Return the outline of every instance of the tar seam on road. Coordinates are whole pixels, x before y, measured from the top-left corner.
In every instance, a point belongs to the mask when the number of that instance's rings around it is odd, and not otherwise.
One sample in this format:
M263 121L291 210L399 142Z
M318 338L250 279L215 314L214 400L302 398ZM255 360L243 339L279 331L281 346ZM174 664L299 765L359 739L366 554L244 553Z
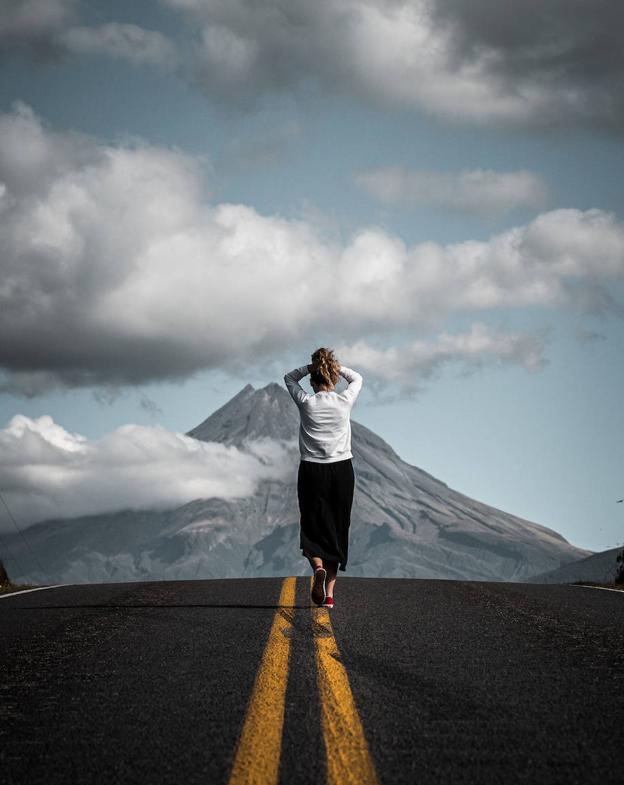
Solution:
M378 785L378 779L351 690L347 673L341 660L328 609L324 607L316 608L312 607L317 673L317 683L321 701L321 716L326 757L328 785ZM313 583L313 577L310 583L310 589Z
M287 683L292 627L291 618L284 613L283 606L294 606L296 577L286 577L283 582L277 609L263 655L246 713L243 728L236 747L229 785L277 785L278 779L285 706L285 696Z

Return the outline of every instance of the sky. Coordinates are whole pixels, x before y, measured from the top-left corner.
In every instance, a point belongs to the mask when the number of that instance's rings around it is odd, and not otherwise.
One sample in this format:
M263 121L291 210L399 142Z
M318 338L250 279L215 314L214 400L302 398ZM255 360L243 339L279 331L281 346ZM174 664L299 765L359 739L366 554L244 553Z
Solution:
M18 523L26 526L51 514L78 515L127 504L176 503L203 495L249 493L255 481L283 469L284 454L267 444L253 457L183 436L248 383L258 388L309 362L315 348L328 346L366 381L351 416L383 437L401 457L474 499L554 529L575 545L596 551L624 544L624 414L624 156L624 55L619 38L624 12L616 0L528 0L524 4L476 0L324 0L315 4L297 0L142 0L100 3L86 0L2 0L0 37L0 489ZM0 533L13 525L0 507Z

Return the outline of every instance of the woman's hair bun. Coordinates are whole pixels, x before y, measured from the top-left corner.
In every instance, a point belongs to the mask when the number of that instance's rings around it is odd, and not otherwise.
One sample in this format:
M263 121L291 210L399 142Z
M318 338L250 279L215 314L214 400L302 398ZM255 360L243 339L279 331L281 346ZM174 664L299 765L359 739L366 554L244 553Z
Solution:
M340 364L334 354L333 350L325 347L321 347L311 354L313 368L310 375L313 382L318 385L324 385L331 386L336 384L340 377Z

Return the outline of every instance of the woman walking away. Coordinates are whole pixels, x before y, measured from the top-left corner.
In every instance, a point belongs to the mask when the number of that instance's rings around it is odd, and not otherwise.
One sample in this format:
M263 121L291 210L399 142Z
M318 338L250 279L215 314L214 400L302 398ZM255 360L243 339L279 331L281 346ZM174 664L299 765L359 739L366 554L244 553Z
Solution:
M315 604L330 608L334 606L334 587L338 570L345 571L348 557L348 539L355 480L352 462L350 412L362 386L363 378L358 372L339 364L332 350L322 347L312 354L312 363L292 370L284 376L284 383L300 411L299 445L301 458L298 471L297 489L300 513L300 548L314 570L314 578L311 596ZM314 394L308 394L300 385L298 381L309 373ZM348 387L339 394L334 388L341 375L348 381Z

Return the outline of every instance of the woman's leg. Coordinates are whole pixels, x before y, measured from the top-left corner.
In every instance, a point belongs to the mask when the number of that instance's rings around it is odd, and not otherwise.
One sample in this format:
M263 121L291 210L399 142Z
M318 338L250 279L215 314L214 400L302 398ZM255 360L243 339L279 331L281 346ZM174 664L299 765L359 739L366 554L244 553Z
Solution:
M305 554L306 558L307 558L311 565L313 570L317 567L324 567L323 561L320 557L316 556L312 556L306 553Z
M321 557L312 555L305 550L304 543L309 541L313 543L318 539L317 512L317 507L319 488L319 484L322 480L321 473L324 467L320 464L300 460L297 483L297 491L300 513L300 545L304 555L308 560L313 570L319 567L323 567L323 561Z
M329 561L325 560L323 564L327 572L326 587L326 592L327 596L332 597L334 592L334 587L337 575L338 567L338 562Z

